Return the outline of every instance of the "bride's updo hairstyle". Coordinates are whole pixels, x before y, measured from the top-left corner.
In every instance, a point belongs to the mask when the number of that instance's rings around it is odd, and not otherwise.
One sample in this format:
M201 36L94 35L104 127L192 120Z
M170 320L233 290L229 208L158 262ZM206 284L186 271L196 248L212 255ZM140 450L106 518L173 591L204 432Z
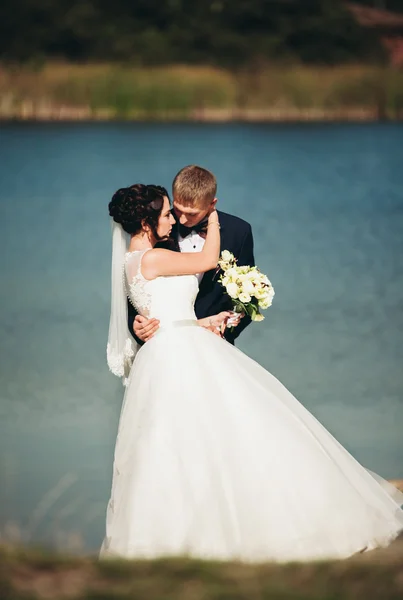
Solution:
M134 235L141 232L145 225L149 226L153 235L158 242L162 240L157 233L158 222L163 206L165 196L169 198L168 192L164 187L152 185L136 184L129 187L121 188L115 192L109 204L109 214L115 222L120 224L126 233Z

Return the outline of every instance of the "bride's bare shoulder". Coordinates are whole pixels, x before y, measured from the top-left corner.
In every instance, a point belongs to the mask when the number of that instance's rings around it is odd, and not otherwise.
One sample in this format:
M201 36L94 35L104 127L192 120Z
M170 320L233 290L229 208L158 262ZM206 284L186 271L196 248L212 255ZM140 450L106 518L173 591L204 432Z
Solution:
M142 261L142 264L147 267L148 266L152 266L156 264L161 260L165 260L168 258L173 256L176 253L168 249L158 248L154 248L144 253Z
M177 253L170 250L159 248L154 248L144 253L142 261L142 274L148 279L153 279L158 276L167 274L167 268L169 272L169 266Z

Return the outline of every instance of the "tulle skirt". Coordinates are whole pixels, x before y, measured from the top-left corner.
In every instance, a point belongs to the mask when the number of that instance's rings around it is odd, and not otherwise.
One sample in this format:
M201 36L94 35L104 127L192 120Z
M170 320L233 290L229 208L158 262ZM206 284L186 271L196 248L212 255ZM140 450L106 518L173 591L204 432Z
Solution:
M100 553L101 557L113 556L147 558L182 555L208 559L255 561L280 561L340 558L388 544L403 530L403 495L387 482L361 466L276 378L232 345L196 325L162 330L139 351L132 368L123 403L115 451L112 490L107 510L106 534Z

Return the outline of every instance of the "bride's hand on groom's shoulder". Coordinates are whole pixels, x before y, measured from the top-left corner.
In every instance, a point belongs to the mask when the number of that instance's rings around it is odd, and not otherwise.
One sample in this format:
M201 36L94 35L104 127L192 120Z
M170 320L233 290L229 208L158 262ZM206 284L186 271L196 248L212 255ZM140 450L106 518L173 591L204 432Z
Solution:
M135 336L141 340L142 342L146 342L152 338L158 329L160 322L156 318L149 319L141 315L137 315L134 320L133 327L134 332Z

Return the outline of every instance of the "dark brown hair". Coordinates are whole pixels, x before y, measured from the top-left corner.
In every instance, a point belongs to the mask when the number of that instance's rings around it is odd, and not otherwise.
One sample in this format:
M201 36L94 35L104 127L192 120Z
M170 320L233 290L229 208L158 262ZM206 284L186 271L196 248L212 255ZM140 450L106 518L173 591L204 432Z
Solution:
M109 204L109 215L113 218L115 222L121 224L122 228L129 234L137 234L143 229L145 224L149 226L153 235L157 241L162 241L157 232L158 222L163 206L165 196L169 198L167 190L161 186L138 184L117 190L113 196Z

